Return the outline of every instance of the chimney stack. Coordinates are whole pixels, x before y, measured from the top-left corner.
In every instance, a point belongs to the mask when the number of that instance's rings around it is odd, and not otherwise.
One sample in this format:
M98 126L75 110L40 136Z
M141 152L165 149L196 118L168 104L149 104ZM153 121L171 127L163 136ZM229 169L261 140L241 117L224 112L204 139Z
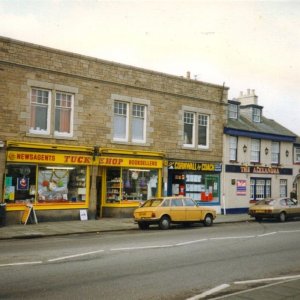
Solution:
M188 78L186 79L190 79L190 71L187 71L186 77Z
M240 92L240 96L236 99L242 104L240 105L257 105L258 103L258 98L255 94L255 90L253 89L251 90L249 89L248 88L246 93Z

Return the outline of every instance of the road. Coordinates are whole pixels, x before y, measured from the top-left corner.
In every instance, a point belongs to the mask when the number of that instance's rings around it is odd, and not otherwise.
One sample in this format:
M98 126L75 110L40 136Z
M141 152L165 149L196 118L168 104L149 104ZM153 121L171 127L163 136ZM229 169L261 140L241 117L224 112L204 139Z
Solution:
M250 222L231 224L216 224L212 227L197 226L190 228L175 227L167 231L161 231L155 228L145 231L136 231L112 233L77 235L47 238L1 241L0 248L0 299L131 299L187 299L219 285L238 281L267 278L277 276L300 274L300 221L281 223L267 221L262 223Z

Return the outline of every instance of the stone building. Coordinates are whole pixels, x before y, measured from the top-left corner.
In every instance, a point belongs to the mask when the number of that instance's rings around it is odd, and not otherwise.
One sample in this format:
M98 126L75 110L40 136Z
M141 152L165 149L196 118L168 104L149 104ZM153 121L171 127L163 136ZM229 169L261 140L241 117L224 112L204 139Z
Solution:
M294 175L293 174L293 144L296 140L296 135L292 132L274 121L263 116L263 107L258 104L258 98L255 94L254 90L248 90L245 94L241 92L241 95L236 99L228 101L228 121L224 130L224 165L222 179L222 196L223 204L222 211L229 213L240 213L247 212L249 207L250 203L254 203L258 200L271 197L282 197L289 196L293 188Z
M18 222L27 204L32 204L39 220L56 220L78 218L80 210L88 210L89 218L111 216L131 216L132 210L147 198L161 195L186 194L206 205L210 205L220 209L220 196L223 128L225 124L228 88L221 86L116 63L6 38L0 36L0 147L0 182L1 200L6 202L8 220Z

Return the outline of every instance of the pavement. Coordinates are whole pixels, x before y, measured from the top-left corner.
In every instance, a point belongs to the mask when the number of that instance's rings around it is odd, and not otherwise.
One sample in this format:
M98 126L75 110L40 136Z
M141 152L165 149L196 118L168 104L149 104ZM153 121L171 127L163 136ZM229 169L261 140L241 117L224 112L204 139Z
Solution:
M37 224L29 224L25 225L21 224L13 225L7 225L0 228L0 240L7 239L33 238L54 236L74 234L120 231L129 230L137 230L138 226L134 222L132 218L103 218L96 220L76 221L44 222L40 222ZM247 214L229 214L227 215L218 215L214 222L215 224L220 223L247 222L252 220Z

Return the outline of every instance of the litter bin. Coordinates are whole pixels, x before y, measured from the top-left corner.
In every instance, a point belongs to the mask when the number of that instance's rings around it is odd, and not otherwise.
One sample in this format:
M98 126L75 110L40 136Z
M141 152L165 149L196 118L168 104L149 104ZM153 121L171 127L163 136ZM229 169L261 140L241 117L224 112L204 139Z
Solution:
M6 203L0 203L0 227L2 227L6 225Z

